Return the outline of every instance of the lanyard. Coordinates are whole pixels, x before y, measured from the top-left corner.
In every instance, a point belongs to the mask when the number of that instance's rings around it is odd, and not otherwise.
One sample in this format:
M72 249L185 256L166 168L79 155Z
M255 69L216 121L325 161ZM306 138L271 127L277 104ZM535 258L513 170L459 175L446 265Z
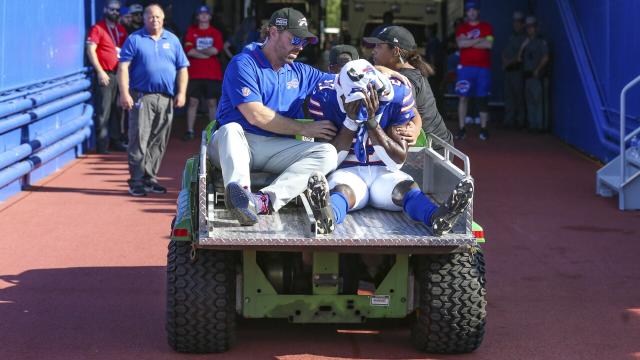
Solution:
M105 23L109 34L113 42L114 46L114 47L118 47L119 36L120 36L118 29L117 24L114 24L115 36L114 38L114 34L112 32L111 27L107 24Z

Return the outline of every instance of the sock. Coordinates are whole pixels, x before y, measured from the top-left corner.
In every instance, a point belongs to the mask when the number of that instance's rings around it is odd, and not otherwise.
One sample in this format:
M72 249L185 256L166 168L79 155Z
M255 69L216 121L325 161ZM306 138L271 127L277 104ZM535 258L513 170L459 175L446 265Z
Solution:
M330 195L331 204L335 217L336 224L339 224L343 222L345 218L348 211L348 202L344 194L337 192L331 192Z
M419 189L413 189L406 193L403 200L403 211L413 220L422 222L428 226L431 226L431 217L438 207Z
M261 192L250 194L255 205L256 210L258 214L269 214L270 212L270 199L268 195Z

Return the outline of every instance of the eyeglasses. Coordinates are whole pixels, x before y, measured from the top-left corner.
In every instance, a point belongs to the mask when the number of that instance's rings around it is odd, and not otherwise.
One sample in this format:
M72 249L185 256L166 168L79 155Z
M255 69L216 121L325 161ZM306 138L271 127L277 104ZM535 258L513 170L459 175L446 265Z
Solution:
M110 12L119 12L120 10L120 8L117 8L109 7L106 9Z

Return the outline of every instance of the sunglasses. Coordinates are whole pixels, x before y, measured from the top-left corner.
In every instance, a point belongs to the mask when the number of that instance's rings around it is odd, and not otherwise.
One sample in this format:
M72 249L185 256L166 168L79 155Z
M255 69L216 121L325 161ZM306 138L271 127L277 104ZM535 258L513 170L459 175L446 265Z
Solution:
M309 44L309 40L306 38L302 38L294 36L293 36L291 40L291 45L299 47L304 47L308 45Z

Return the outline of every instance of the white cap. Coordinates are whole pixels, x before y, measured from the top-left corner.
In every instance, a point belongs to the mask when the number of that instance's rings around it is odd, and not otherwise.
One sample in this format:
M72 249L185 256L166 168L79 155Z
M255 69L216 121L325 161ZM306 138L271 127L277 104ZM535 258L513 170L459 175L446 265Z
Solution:
M346 104L357 100L364 99L369 83L373 83L375 90L385 89L380 101L390 101L393 97L393 89L388 78L375 69L367 60L361 59L350 61L343 66L337 78L335 87L338 98L344 95Z

